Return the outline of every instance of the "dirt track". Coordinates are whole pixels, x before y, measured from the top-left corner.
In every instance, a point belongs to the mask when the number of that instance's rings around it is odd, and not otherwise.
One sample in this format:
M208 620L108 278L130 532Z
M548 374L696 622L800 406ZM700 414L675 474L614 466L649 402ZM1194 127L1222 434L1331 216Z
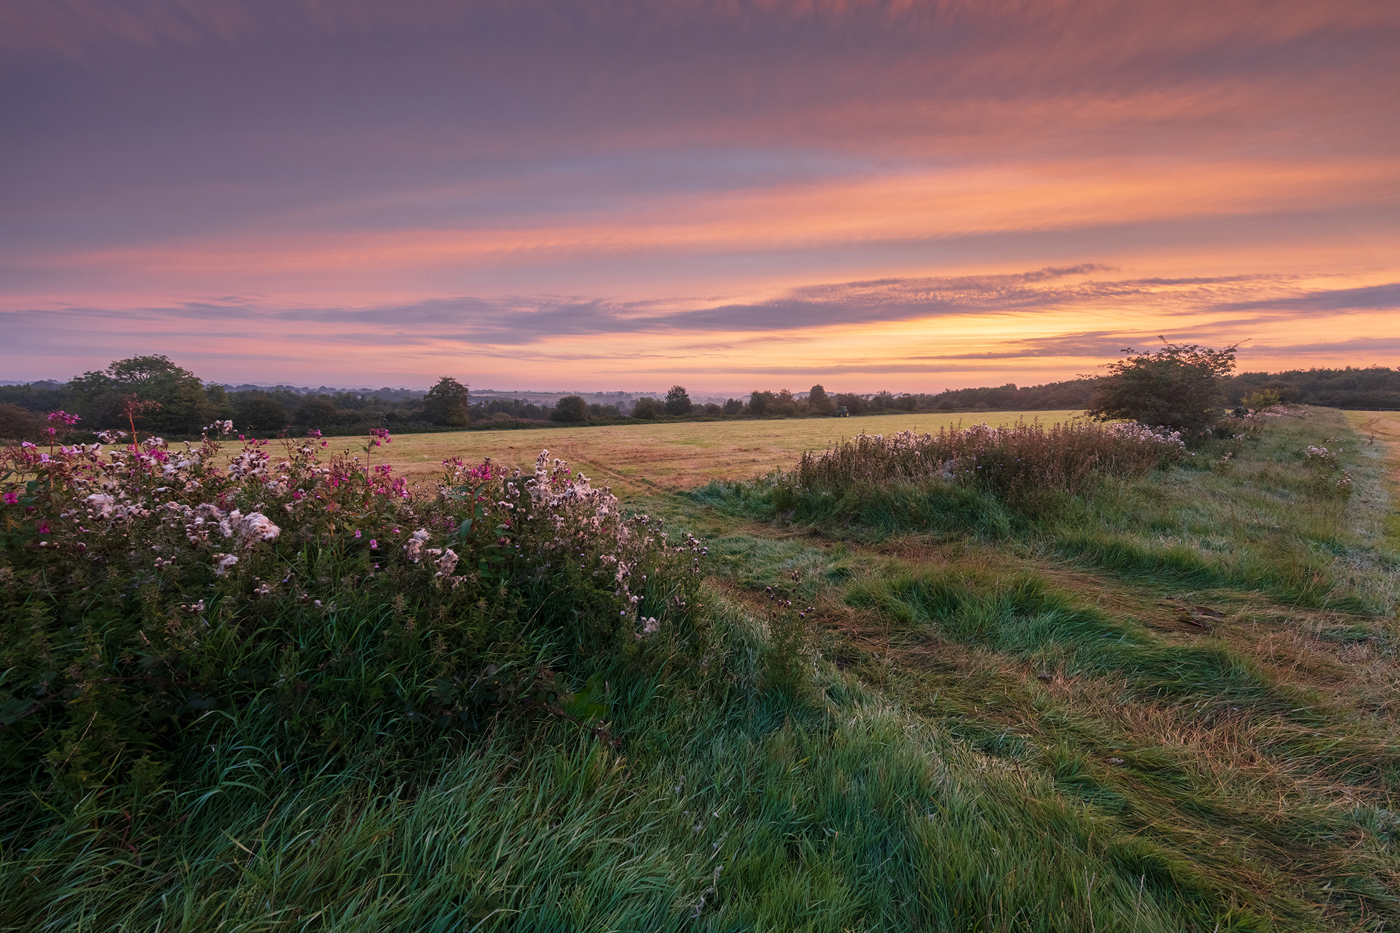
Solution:
M1393 478L1400 483L1400 412L1347 412L1346 416L1353 427L1364 435L1384 444L1387 449L1386 462Z

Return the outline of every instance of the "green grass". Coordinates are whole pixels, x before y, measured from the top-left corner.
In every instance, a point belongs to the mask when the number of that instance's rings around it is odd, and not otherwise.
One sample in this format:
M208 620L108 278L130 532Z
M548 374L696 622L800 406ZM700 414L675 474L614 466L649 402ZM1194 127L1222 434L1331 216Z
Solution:
M1400 920L1400 647L1388 494L1378 456L1333 413L1312 410L1306 419L1276 419L1255 439L1207 446L1190 466L1117 481L1028 513L978 491L929 482L871 486L774 509L768 483L714 484L690 494L659 493L632 505L702 536L709 547L702 641L676 643L644 664L605 665L610 743L559 717L503 717L474 741L403 761L367 740L340 757L288 757L274 734L227 726L171 774L118 802L95 792L55 813L13 797L0 802L0 930L779 930L1156 931L1393 929ZM1297 452L1327 440L1357 479L1350 499L1330 491Z

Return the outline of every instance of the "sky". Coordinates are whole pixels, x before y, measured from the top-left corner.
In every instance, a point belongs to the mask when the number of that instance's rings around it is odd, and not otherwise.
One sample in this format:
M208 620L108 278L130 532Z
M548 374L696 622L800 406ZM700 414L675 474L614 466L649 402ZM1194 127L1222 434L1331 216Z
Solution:
M666 3L402 0L0 0L0 380L63 379L131 355L162 353L211 382L427 386L447 374L478 388L647 389L679 384L714 394L824 384L829 391L930 391L974 385L1033 384L1095 372L1126 348L1151 349L1167 341L1239 346L1242 371L1400 364L1400 5L1390 0L881 0L670 0Z

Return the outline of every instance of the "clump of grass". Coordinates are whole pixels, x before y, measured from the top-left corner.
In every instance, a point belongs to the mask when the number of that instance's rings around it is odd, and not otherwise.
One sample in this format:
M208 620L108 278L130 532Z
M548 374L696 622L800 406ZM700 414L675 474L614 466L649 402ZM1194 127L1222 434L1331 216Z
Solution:
M963 429L943 428L936 434L862 435L819 454L805 453L794 469L776 480L795 493L840 492L858 485L935 478L988 490L1008 500L1023 501L1052 490L1071 495L1082 494L1104 476L1137 476L1173 461L1185 452L1181 435L1130 424L1101 425L1080 421L1050 426L1021 422L1013 426L992 428L984 424Z

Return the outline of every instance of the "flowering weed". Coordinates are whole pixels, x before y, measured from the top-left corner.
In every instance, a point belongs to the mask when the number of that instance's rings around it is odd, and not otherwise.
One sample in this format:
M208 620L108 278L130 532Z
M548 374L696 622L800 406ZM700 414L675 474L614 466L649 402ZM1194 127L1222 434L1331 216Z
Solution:
M679 637L697 593L699 542L669 542L658 521L624 514L615 496L541 453L533 476L449 460L438 490L413 489L386 464L363 468L346 455L320 461L315 442L249 440L222 466L220 442L207 434L201 442L172 445L155 436L120 444L11 448L0 455L0 633L0 749L8 779L73 793L121 782L142 755L175 762L204 734L233 722L262 721L304 754L315 748L342 752L371 736L412 749L436 735L477 731L507 706L561 712L570 678L624 666L654 639Z

